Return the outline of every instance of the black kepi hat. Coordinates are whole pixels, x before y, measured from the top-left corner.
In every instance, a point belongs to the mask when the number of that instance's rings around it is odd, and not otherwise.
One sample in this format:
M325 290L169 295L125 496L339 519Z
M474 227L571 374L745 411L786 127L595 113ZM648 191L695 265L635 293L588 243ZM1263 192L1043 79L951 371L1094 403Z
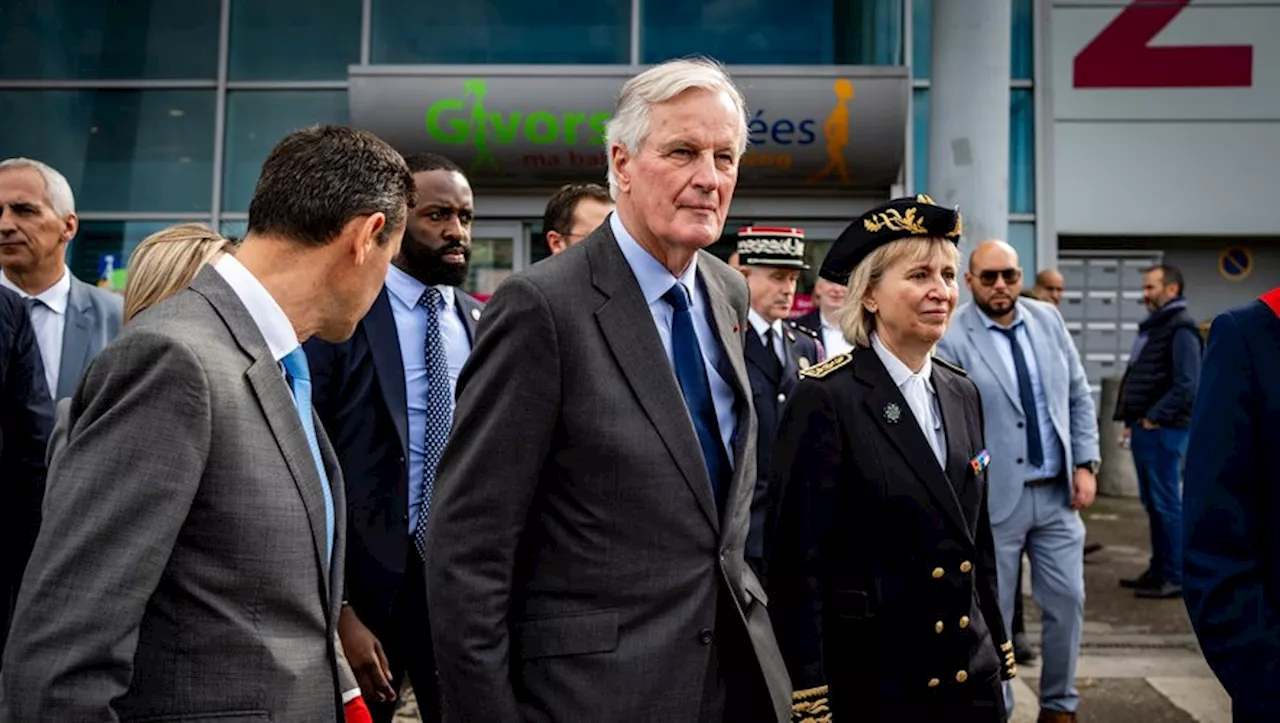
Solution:
M804 257L805 245L805 232L799 228L781 227L747 226L739 229L738 234L737 252L739 256L739 264L746 266L760 266L806 270L811 267L805 263Z
M855 267L876 249L897 240L914 237L941 238L950 240L958 245L962 232L962 218L958 208L950 209L937 205L928 195L920 194L915 196L895 199L869 210L846 228L832 245L819 271L819 276L834 283L846 285Z

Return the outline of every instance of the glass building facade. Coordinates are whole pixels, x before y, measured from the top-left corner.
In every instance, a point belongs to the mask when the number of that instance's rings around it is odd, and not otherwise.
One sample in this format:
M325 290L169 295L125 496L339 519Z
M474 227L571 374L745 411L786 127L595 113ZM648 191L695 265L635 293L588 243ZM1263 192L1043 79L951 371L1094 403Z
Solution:
M80 278L94 279L103 254L115 255L118 266L144 236L177 221L201 221L235 236L244 232L248 205L262 159L286 132L312 123L348 123L348 67L354 65L640 65L694 53L708 54L730 65L813 66L852 65L908 66L911 76L911 109L905 133L910 145L900 187L909 191L927 191L931 0L740 0L695 4L664 0L559 0L550 5L513 0L215 0L103 2L96 0L0 0L6 19L0 37L0 157L25 156L43 160L66 174L75 192L82 230L71 246L70 266ZM1010 238L1027 259L1035 259L1035 143L1032 0L1012 0ZM536 214L486 227L483 202L478 210L476 269L469 289L484 295L509 272L546 255Z

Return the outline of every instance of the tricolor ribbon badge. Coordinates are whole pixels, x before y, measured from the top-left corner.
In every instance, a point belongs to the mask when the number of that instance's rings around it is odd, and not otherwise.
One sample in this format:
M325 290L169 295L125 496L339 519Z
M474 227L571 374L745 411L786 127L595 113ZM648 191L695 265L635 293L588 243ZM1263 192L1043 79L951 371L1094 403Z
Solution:
M974 471L975 475L979 475L989 466L991 459L988 452L984 447L974 458L970 460L970 465Z

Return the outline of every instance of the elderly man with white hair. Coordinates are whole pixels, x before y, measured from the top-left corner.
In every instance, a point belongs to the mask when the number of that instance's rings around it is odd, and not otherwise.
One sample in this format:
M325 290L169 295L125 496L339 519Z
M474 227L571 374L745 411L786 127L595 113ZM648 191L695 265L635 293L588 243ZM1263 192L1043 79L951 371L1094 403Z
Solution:
M445 721L611 721L685 723L784 721L790 717L791 686L770 626L760 582L743 561L755 475L756 427L743 355L749 293L742 276L703 249L720 238L747 140L745 99L720 65L706 60L679 60L652 67L625 83L607 132L609 183L617 210L583 242L503 282L478 325L473 353L459 380L454 429L440 464L427 525L427 585Z
M23 158L0 160L0 270L0 284L18 293L28 306L43 361L48 388L54 400L71 396L90 360L119 333L123 310L122 297L75 278L66 265L66 248L79 229L73 193L64 175L40 161Z

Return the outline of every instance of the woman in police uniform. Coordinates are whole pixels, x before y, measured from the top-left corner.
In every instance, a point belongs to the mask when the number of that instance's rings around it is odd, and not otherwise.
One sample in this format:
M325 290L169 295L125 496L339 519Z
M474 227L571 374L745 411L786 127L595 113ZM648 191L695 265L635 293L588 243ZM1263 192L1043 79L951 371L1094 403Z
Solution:
M841 325L854 350L806 370L783 412L773 467L778 486L768 529L770 615L794 685L795 720L819 720L830 711L836 721L962 721L1001 723L1006 719L1001 684L1016 673L997 602L996 569L986 502L986 456L978 391L959 368L930 355L946 329L958 298L960 214L919 196L892 201L860 217L836 240L819 273L830 281L848 284L850 290Z

